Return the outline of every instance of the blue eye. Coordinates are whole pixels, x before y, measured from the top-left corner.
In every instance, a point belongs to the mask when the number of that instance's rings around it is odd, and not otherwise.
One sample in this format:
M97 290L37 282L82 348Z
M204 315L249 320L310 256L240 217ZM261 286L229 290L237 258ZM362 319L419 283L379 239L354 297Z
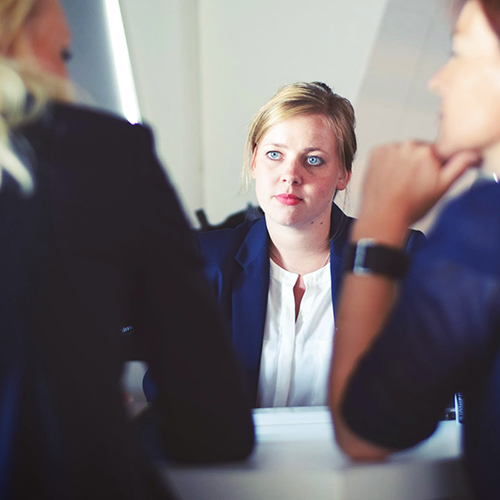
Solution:
M277 151L270 151L266 153L267 157L271 159L272 160L278 160L280 157L280 153Z
M318 156L308 156L306 160L309 165L314 166L319 166L323 164L324 162L324 160Z

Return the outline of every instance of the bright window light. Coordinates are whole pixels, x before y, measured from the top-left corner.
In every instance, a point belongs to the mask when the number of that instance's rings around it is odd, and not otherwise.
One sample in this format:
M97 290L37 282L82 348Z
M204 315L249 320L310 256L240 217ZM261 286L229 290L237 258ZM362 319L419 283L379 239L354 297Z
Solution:
M122 110L127 120L132 123L137 123L141 121L141 117L129 54L123 23L120 7L119 0L105 0L105 5L109 32L111 41L115 71Z

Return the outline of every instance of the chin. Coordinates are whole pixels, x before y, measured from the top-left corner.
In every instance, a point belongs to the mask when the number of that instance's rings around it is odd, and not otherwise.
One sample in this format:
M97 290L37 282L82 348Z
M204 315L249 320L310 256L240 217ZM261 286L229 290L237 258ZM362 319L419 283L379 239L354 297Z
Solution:
M461 148L456 145L456 141L452 142L441 136L439 136L435 144L435 150L441 160L445 161L452 157L455 154L464 149Z
M271 219L277 224L284 227L292 227L300 225L300 219L292 215L276 214L269 214L269 213L265 215L269 219Z
M275 222L280 225L286 227L293 227L297 225L297 221L291 218L274 218Z

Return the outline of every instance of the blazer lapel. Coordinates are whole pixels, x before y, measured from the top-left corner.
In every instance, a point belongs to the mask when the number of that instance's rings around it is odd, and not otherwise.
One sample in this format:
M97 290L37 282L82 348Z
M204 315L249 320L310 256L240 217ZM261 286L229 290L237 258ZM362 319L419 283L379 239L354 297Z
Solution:
M240 268L240 272L235 273L232 289L232 303L233 339L236 350L248 375L250 384L250 393L252 397L252 405L256 402L257 396L259 372L267 305L269 282L269 254L268 235L264 217L252 226L235 257L237 264Z
M333 203L331 217L331 242L330 246L331 252L330 264L331 272L331 280L332 300L334 311L336 313L337 300L343 274L343 253L348 241L349 234L352 223L354 219L345 215L336 204Z

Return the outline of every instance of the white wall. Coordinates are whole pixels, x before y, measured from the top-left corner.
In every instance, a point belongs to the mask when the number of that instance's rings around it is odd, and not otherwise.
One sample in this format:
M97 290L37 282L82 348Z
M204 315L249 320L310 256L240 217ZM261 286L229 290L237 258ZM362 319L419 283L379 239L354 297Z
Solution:
M200 105L199 101L198 12L196 0L120 0L122 12L141 113L145 121L154 128L157 150L181 196L182 200L189 212L202 205L201 149L199 116Z

